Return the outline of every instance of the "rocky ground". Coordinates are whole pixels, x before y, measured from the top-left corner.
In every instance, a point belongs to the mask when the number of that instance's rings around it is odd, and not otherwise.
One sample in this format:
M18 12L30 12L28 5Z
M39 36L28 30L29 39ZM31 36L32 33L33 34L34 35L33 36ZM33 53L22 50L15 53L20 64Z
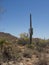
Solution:
M19 54L17 59L12 58L14 59L12 59L7 61L7 59L5 62L3 61L4 62L0 61L0 65L49 65L49 51L48 53L46 52L41 52L39 53L34 50L27 48L24 46L17 46L17 53L21 54L20 55L19 57ZM19 49L19 50L18 51L18 49ZM21 51L20 52L20 50L21 50Z
M49 39L48 42L46 42L46 45L44 40L40 40L40 42L39 42L39 39L35 39L33 40L35 42L31 45L30 44L23 44L25 42L26 43L24 40L21 39L19 39L15 37L10 35L10 34L0 33L0 65L49 65ZM37 43L35 44L35 43ZM6 40L6 41L5 40ZM41 43L42 42L42 43ZM40 44L39 43L40 43ZM44 44L43 44L44 43Z

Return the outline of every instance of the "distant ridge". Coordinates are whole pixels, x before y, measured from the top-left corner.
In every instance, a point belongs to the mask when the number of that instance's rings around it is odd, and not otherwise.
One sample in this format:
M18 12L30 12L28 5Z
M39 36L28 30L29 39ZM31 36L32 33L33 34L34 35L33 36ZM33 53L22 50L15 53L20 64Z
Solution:
M11 33L0 32L0 39L4 39L8 41L15 41L17 38L18 40L18 38L10 34Z

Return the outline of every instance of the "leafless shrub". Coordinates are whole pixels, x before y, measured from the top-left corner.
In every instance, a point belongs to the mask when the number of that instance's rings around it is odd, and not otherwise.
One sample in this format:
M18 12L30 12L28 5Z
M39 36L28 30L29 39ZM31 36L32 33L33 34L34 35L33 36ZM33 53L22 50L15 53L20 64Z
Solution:
M23 55L23 57L30 58L32 58L32 51L29 49L25 49Z

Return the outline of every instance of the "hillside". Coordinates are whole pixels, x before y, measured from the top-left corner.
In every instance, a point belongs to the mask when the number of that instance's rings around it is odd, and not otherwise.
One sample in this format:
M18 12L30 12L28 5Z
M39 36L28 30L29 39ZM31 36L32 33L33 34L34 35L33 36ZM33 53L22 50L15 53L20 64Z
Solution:
M49 42L47 42L47 40L39 39L39 38L33 38L33 40L32 40L32 44L30 45L30 44L28 44L28 40L24 40L24 39L19 39L16 37L8 33L0 32L0 65L49 65L49 44L46 44L49 43ZM23 45L24 42L27 44ZM3 40L6 40L6 41L3 41ZM16 40L18 40L17 42ZM6 42L7 41L7 42ZM26 41L27 41L27 42ZM21 44L20 44L21 43Z
M0 32L0 39L1 39L11 42L9 41L14 42L18 39L18 38L8 33Z

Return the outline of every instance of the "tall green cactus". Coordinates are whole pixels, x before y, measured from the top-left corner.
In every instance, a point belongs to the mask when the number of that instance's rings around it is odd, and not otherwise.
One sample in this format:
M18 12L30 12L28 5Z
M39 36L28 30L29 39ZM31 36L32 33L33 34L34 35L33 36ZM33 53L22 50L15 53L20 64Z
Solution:
M30 35L30 45L32 43L32 39L33 31L32 25L31 14L30 15L30 31L29 29Z

